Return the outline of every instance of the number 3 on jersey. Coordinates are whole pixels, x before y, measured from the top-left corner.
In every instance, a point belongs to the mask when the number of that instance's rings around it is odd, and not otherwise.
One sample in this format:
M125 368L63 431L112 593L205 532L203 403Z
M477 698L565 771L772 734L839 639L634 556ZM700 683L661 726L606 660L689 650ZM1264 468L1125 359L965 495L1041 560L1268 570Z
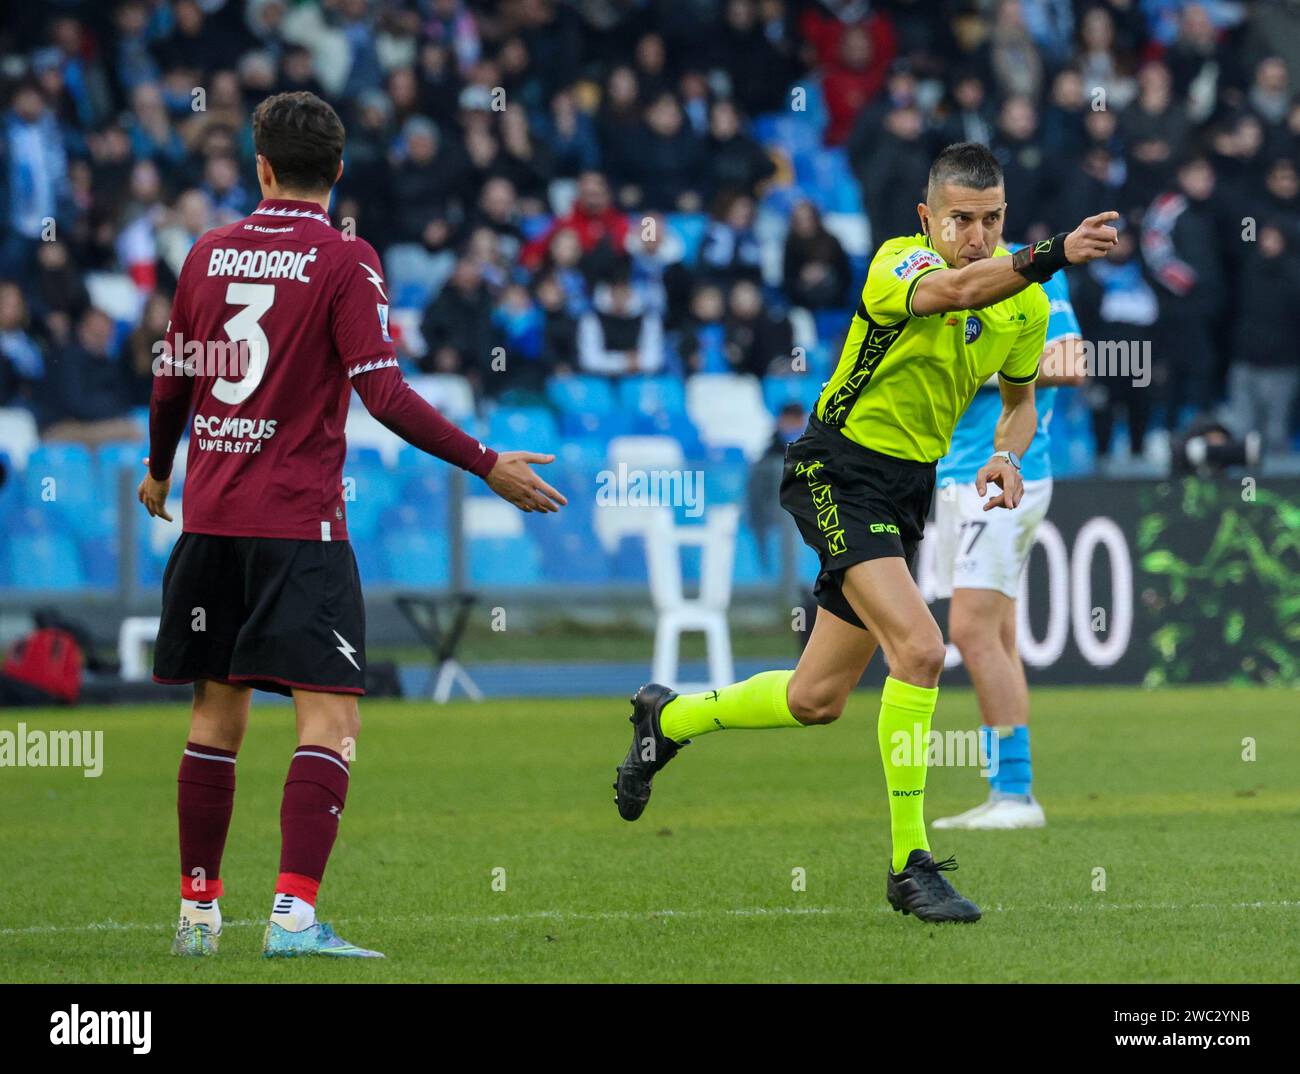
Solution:
M253 393L262 381L269 356L269 342L259 321L271 307L275 298L275 285L233 282L228 285L225 298L228 304L243 307L222 326L240 358L247 353L247 369L239 381L220 378L213 383L212 394L217 400L230 405L240 405Z

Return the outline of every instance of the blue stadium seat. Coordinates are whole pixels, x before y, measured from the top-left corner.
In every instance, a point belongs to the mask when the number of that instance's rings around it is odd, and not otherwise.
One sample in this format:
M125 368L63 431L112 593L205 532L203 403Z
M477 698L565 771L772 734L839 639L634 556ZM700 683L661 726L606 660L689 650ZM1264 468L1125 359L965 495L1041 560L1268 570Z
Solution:
M47 511L59 526L73 528L80 532L86 532L80 525L83 513L92 511L98 501L103 499L98 490L98 473L89 450L81 444L43 444L32 452L22 477L23 498L27 506Z
M650 415L639 415L631 431L637 435L671 436L680 442L683 455L688 458L697 457L705 452L698 430L684 412L661 411Z
M38 536L66 531L59 516L46 505L32 505L22 502L20 497L18 504L5 516L5 534Z
M95 588L110 589L117 587L119 570L118 547L116 539L106 540L100 537L84 537L77 542L87 586Z
M124 467L135 475L143 476L143 460L148 454L148 444L144 441L116 441L100 444L96 451L96 459L99 472L105 488L112 488L116 473Z
M607 557L591 535L558 529L551 531L555 535L540 543L542 573L545 580L551 582L590 584L607 582L610 578L610 566Z
M749 473L749 465L742 459L729 458L706 462L700 469L704 476L705 502L707 506L740 503L744 501Z
M382 585L390 584L391 580L388 576L388 566L380 542L376 540L351 541L358 566L358 570L363 586Z
M807 364L805 375L815 380L820 384L824 384L830 377L839 356L839 348L825 342L819 342L807 349L805 357Z
M10 520L23 504L23 493L22 484L17 478L13 464L6 454L0 451L0 460L10 475L10 479L0 485L0 520L3 520L3 530L7 532L10 528Z
M469 543L469 579L471 584L478 586L514 586L536 584L542 580L541 557L540 550L535 542L526 536L479 539Z
M779 532L769 532L766 544L767 558L765 564L760 554L760 543L757 536L746 523L742 523L737 534L733 580L735 585L748 585L768 583L779 580L781 571Z
M619 581L645 583L648 575L644 538L638 535L624 535L620 540L611 558L610 567L613 579Z
M70 536L57 533L47 533L40 535L20 534L7 541L8 575L14 585L20 588L31 586L47 590L76 590L85 586L86 580L76 544Z
M785 404L792 401L798 403L807 411L811 411L819 396L823 382L822 377L807 372L788 376L774 376L766 378L763 383L763 391L765 404L770 412L777 414Z
M427 525L447 516L450 491L450 472L445 463L437 469L422 469L402 479L397 503L401 506L412 506Z
M450 473L450 464L411 445L407 444L400 448L396 458L395 472L403 474L413 471L435 471L444 474Z
M853 316L853 309L827 309L815 311L813 316L819 342L835 350L841 346L846 335Z
M630 433L635 424L626 416L612 411L603 413L583 412L566 412L561 415L560 432L566 441L570 438L579 438L605 442L614 437Z
M729 464L745 465L747 461L743 448L735 445L709 447L700 457L704 467Z
M363 467L369 469L385 469L385 464L382 453L374 446L355 446L348 443L345 459L344 473Z
M349 535L364 539L375 535L383 512L398 502L401 496L401 480L397 475L386 470L382 464L376 465L356 459L346 465L343 474L345 505Z
M781 112L761 115L754 118L751 127L752 136L763 145L778 148L791 153L814 150L822 144L821 127L806 113Z
M619 410L626 412L633 412L644 415L651 415L662 412L685 414L685 389L681 379L673 376L656 375L630 377L622 380L619 387Z
M386 563L385 579L395 585L418 587L441 587L450 584L450 547L444 532L418 528L389 532L382 537L383 556Z
M803 112L790 114L803 116L806 123L814 128L820 136L825 130L830 120L820 77L810 77L796 83L794 87L803 90ZM788 97L793 101L793 92Z
M607 450L607 439L580 435L571 438L566 437L557 456L557 467L560 463L578 468L584 471L604 466Z
M871 258L866 254L848 254L849 265L850 289L854 296L860 295L862 287L864 286Z
M797 149L792 153L797 185L808 193L809 198L824 212L860 213L862 209L859 185L848 163L845 151L841 148L816 147L809 149Z
M85 445L74 443L45 442L32 451L28 459L27 468L37 470L43 473L51 473L59 471L88 474L93 472L94 464L90 450Z
M77 538L91 538L103 541L115 541L119 526L118 499L113 491L86 503L60 504L59 516L62 522ZM170 504L174 507L179 503L179 497L174 497ZM139 517L144 518L143 512Z
M540 407L500 407L490 416L485 442L499 450L529 450L546 453L556 453L562 444L553 414L547 409Z
M779 186L773 185L765 191L759 203L760 212L766 215L772 214L787 220L798 202L810 199L806 191L796 185Z
M137 517L136 526L136 581L139 586L154 587L161 585L163 574L174 543L181 533L179 526L173 525L169 528L169 540L155 544L155 522L142 515Z
M689 267L694 266L697 262L709 220L708 215L703 213L669 213L666 218L667 228L682 241L684 249L682 262Z
M614 392L607 378L587 375L552 377L546 384L546 395L562 414L582 414L603 415L613 410L615 401Z
M562 528L577 524L577 519L585 519L588 524L600 473L606 469L606 462L603 453L599 458L580 462L566 462L561 460L540 469L544 479L569 499L569 505L557 515L530 514L523 517L526 526L555 523Z

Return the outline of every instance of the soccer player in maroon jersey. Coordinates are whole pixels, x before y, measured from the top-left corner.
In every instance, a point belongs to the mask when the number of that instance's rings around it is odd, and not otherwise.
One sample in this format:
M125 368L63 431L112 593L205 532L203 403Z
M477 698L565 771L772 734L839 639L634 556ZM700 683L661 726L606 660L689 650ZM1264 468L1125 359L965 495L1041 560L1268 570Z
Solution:
M359 730L358 697L364 693L364 607L342 492L346 416L352 389L375 417L404 440L483 479L494 492L524 511L553 512L568 501L531 469L554 456L520 451L497 453L456 428L412 391L401 374L388 329L388 300L380 259L369 244L333 229L327 214L332 188L341 175L345 130L332 107L311 93L283 93L263 101L252 116L261 202L249 217L202 235L186 259L176 288L164 362L157 363L151 403L148 471L137 492L150 515L172 521L166 506L174 454L187 421L191 430L181 533L166 568L153 678L164 683L195 683L190 732L180 765L178 798L182 901L174 954L215 954L221 930L221 860L233 806L236 756L246 729L252 687L291 695L295 706L299 745L289 766L280 813L282 851L264 954L383 957L343 941L315 917L317 894L346 799L351 751Z

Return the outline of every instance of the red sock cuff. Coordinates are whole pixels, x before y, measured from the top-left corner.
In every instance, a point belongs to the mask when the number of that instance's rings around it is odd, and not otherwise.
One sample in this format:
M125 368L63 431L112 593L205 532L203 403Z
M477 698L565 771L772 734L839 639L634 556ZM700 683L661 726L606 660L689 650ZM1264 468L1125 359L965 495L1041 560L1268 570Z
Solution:
M197 901L208 901L220 898L223 893L223 884L219 878L205 878L201 879L182 874L181 879L181 897L188 900Z
M301 899L314 907L316 903L320 881L304 875L290 872L280 872L276 884L276 894L288 894Z

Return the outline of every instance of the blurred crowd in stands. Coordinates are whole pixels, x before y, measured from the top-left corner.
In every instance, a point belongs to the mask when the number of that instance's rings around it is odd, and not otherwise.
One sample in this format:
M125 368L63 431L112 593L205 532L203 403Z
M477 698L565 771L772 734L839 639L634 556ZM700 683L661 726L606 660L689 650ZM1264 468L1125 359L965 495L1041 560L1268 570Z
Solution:
M167 323L171 291L189 247L204 230L247 214L258 202L249 115L273 91L310 89L335 104L347 127L345 170L331 212L384 256L400 349L411 371L463 374L481 402L539 399L556 376L745 372L761 378L830 369L875 243L914 230L931 155L950 141L990 143L1006 171L1008 239L1030 242L1111 207L1123 213L1122 241L1111 257L1069 277L1086 339L1152 342L1153 384L1102 375L1086 387L1099 454L1108 452L1122 423L1132 455L1142 455L1152 426L1170 431L1216 408L1281 452L1292 442L1300 350L1300 1L1108 0L45 0L7 7L0 46L0 407L29 407L46 439L119 440L140 435L131 418L149 399L152 348Z

